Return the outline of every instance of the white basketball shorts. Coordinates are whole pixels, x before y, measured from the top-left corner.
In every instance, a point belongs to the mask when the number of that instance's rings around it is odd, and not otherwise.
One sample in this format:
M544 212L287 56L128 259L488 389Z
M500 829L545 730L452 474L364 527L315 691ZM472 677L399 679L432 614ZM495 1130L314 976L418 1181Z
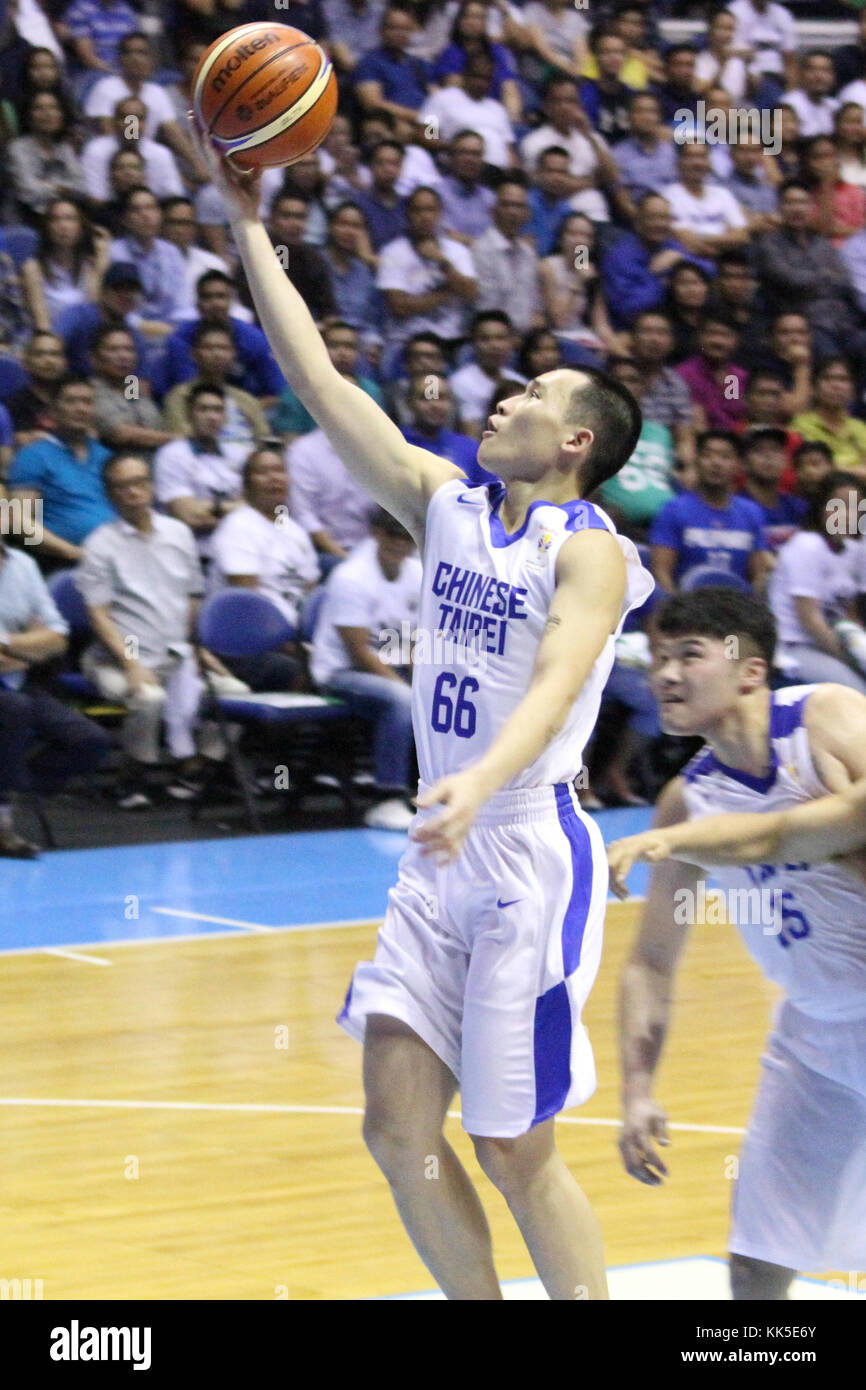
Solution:
M362 1042L368 1014L384 1014L404 1021L444 1061L461 1086L463 1127L474 1136L514 1137L591 1096L596 1084L593 1054L580 1016L599 966L608 883L607 861L599 828L581 811L570 784L499 793L484 805L457 860L440 868L412 839L400 862L398 882L391 890L374 960L357 966L338 1023ZM418 812L419 823L441 812L434 808Z
M740 1157L739 1177L733 1195L730 1251L803 1272L866 1271L866 1018L846 1023L813 1019L785 1002L762 1058L762 1076Z

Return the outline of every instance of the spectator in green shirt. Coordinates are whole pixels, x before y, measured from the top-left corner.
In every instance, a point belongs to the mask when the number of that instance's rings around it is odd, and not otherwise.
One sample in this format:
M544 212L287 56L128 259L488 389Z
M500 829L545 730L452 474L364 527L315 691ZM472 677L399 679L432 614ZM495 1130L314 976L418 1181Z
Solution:
M866 424L851 415L850 410L855 398L855 385L850 366L845 358L835 357L825 361L815 376L813 409L794 416L790 427L805 440L823 442L831 450L836 467L853 473L866 482Z

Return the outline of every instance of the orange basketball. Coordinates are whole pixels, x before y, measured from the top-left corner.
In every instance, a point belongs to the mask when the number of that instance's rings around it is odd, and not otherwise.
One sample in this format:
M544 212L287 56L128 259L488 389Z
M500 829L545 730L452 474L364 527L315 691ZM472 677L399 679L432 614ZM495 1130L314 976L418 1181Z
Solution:
M303 32L287 25L258 22L235 27L215 41L202 56L194 78L193 100L197 122L219 152L229 157L233 166L240 169L289 165L317 148L330 129L337 107L337 84L330 61L316 42Z

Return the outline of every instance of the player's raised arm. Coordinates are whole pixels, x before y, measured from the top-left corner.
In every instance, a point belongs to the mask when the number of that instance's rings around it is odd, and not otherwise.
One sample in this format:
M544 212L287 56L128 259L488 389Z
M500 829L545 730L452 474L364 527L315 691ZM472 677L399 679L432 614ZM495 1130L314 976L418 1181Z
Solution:
M619 1143L624 1165L630 1174L648 1185L658 1185L668 1171L653 1146L668 1144L665 1113L652 1096L653 1082L668 1029L674 971L685 942L692 913L676 911L676 905L690 900L681 896L685 891L695 903L699 869L672 860L658 865L654 870L637 937L621 977L619 1001L619 1031L622 1074L623 1128ZM687 813L678 778L665 788L656 807L656 827L683 819Z
M285 273L259 215L260 174L238 174L205 142L205 154L227 206L236 246L241 256L258 315L277 362L298 397L328 437L346 467L369 494L407 527L417 540L422 538L428 500L442 483L464 477L457 468L428 451L408 443L396 425L365 392L344 378L333 366L306 304Z
M442 779L416 802L422 808L444 803L446 810L412 833L444 862L457 856L480 805L536 759L560 731L607 640L619 625L626 582L625 560L616 538L607 530L586 530L566 540L557 557L556 587L536 657L529 688L484 755L468 769Z

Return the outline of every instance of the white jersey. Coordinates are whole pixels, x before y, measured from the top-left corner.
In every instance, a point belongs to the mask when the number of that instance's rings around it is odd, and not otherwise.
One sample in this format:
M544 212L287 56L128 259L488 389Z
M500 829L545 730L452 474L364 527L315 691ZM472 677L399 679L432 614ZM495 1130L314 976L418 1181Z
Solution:
M561 506L543 501L533 503L519 532L507 535L498 514L506 491L502 483L473 488L457 480L441 485L432 498L427 512L424 569L412 686L413 721L420 777L427 785L474 763L484 754L528 691L537 651L555 589L555 563L563 542L580 529L604 529L616 536L627 562L627 583L618 630L608 638L562 728L537 759L506 784L506 788L531 788L574 781L581 769L583 752L598 715L602 692L613 665L615 639L628 612L646 601L654 585L632 542L617 534L612 522L598 506L577 499Z
M827 1020L866 1019L866 908L863 881L835 863L801 863L711 868L723 889L765 890L758 911L754 893L746 910L734 914L746 947L767 976L782 987L795 1008L813 1018ZM718 813L767 812L786 809L828 794L813 765L804 718L806 702L816 685L790 687L771 694L769 742L772 763L767 777L759 778L721 764L710 747L700 750L683 770L684 794L689 819ZM742 894L737 902L746 907Z

